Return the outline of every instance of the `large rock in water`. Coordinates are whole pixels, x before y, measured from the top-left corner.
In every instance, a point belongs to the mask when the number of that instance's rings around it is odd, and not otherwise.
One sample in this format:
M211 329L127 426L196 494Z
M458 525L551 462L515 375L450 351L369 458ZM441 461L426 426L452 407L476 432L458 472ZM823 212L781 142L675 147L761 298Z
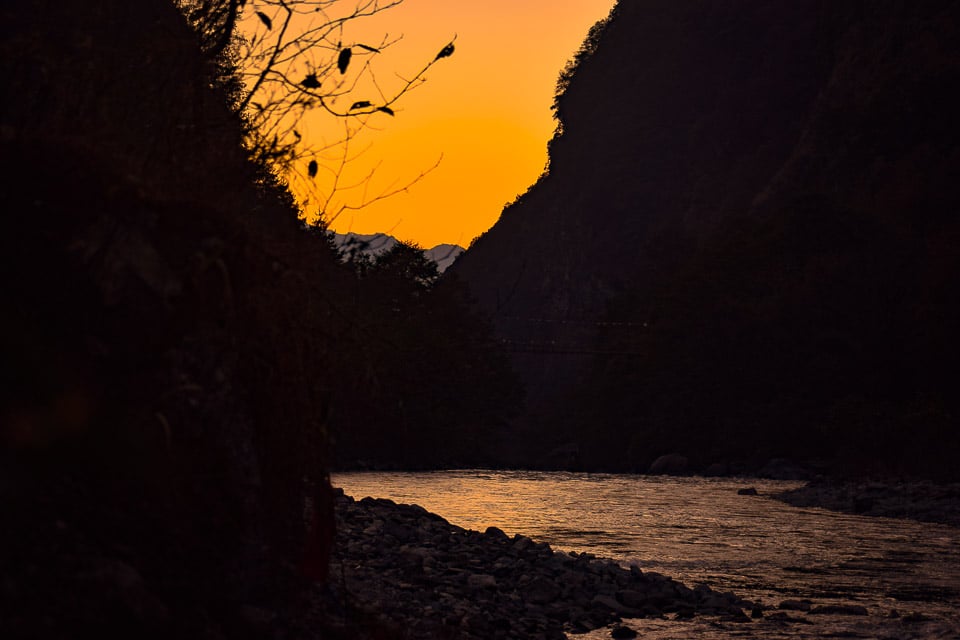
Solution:
M945 383L960 352L952 327L960 322L960 255L954 250L960 235L959 153L960 67L955 44L960 5L948 1L863 3L798 0L790 3L640 0L619 3L606 27L595 30L556 104L560 125L550 148L549 170L527 193L505 209L499 221L452 268L492 317L528 392L528 408L518 432L545 449L579 437L583 466L623 467L654 452L684 448L696 459L763 460L785 449L800 459L849 450L866 459L937 460L945 467L960 453L960 440L948 425L957 405ZM923 434L904 434L897 428L919 412L925 416ZM830 438L810 438L810 425L818 425Z

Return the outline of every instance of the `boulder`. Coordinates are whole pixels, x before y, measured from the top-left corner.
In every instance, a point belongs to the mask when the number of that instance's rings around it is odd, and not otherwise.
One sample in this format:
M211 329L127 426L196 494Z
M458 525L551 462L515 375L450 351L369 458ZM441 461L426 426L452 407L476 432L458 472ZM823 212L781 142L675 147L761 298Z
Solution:
M805 469L790 460L783 458L774 458L770 460L759 470L757 475L764 478L779 480L811 480L811 474Z
M539 466L546 468L557 469L572 469L577 467L580 459L580 447L578 443L567 443L553 449L545 455L539 462Z
M507 534L501 529L495 526L489 526L485 531L485 535L489 536L496 539L500 539L506 541L508 538Z
M663 455L654 460L647 472L652 475L679 475L687 472L689 462L687 457L676 453L672 453Z
M547 604L557 599L560 595L561 589L555 582L543 577L538 576L532 580L526 587L525 592L525 599L529 602L536 604Z
M725 477L730 475L730 471L729 464L718 462L709 465L703 472L703 477Z
M628 607L639 609L648 603L648 598L644 593L634 590L622 590L617 592L616 596L619 601Z
M624 625L615 625L611 630L611 637L615 639L629 639L637 637L637 632L630 628Z
M382 530L383 534L386 535L392 536L397 540L401 542L409 542L417 539L417 532L411 527L391 521L388 521L383 523Z
M599 606L618 613L631 609L630 608L617 601L614 597L602 594L597 594L591 599L591 604Z

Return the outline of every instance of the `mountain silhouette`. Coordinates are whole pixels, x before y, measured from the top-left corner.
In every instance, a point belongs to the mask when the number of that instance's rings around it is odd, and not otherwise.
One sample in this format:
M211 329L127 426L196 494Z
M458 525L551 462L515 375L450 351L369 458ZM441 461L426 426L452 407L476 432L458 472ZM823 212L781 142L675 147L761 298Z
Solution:
M374 234L340 233L335 232L332 237L334 246L348 257L351 252L357 252L364 255L375 256L392 249L399 241L394 237L387 234L379 233ZM424 255L437 264L437 270L442 274L465 250L457 244L440 244L424 251Z
M535 465L551 447L572 447L584 467L645 470L660 454L682 452L695 470L716 462L754 469L769 457L790 457L845 470L947 473L959 452L951 368L957 359L958 293L958 133L960 62L955 44L960 2L828 3L810 0L787 3L621 2L591 34L560 80L554 106L558 121L547 171L452 268L492 318L529 393L526 412L517 425L518 455Z

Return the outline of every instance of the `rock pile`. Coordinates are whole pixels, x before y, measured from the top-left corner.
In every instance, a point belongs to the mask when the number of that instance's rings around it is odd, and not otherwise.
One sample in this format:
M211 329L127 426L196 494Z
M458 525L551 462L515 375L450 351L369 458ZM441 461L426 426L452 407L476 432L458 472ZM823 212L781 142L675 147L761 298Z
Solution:
M554 551L549 545L520 535L509 536L494 526L481 533L460 528L416 505L401 505L385 499L354 499L341 495L337 501L338 542L333 563L333 579L353 606L377 612L387 625L400 629L407 637L474 638L564 638L564 632L583 632L609 625L623 618L663 617L670 613L681 619L709 613L733 620L748 620L743 608L754 606L729 593L718 593L703 585L693 589L659 574L621 566L586 553Z

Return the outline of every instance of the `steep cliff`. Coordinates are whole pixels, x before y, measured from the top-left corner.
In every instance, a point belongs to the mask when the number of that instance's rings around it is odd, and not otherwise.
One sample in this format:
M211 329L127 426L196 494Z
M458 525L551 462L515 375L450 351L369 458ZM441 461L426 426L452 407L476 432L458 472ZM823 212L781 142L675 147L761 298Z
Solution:
M514 362L531 393L525 422L530 440L578 443L582 464L642 469L657 454L680 449L698 461L783 455L841 458L865 440L880 441L866 457L898 468L918 466L893 460L909 432L924 434L910 450L912 460L957 447L950 425L949 363L958 351L949 327L957 321L957 242L958 148L958 8L957 2L809 2L620 2L607 24L594 31L557 97L558 133L550 145L550 169L454 266L515 351Z

